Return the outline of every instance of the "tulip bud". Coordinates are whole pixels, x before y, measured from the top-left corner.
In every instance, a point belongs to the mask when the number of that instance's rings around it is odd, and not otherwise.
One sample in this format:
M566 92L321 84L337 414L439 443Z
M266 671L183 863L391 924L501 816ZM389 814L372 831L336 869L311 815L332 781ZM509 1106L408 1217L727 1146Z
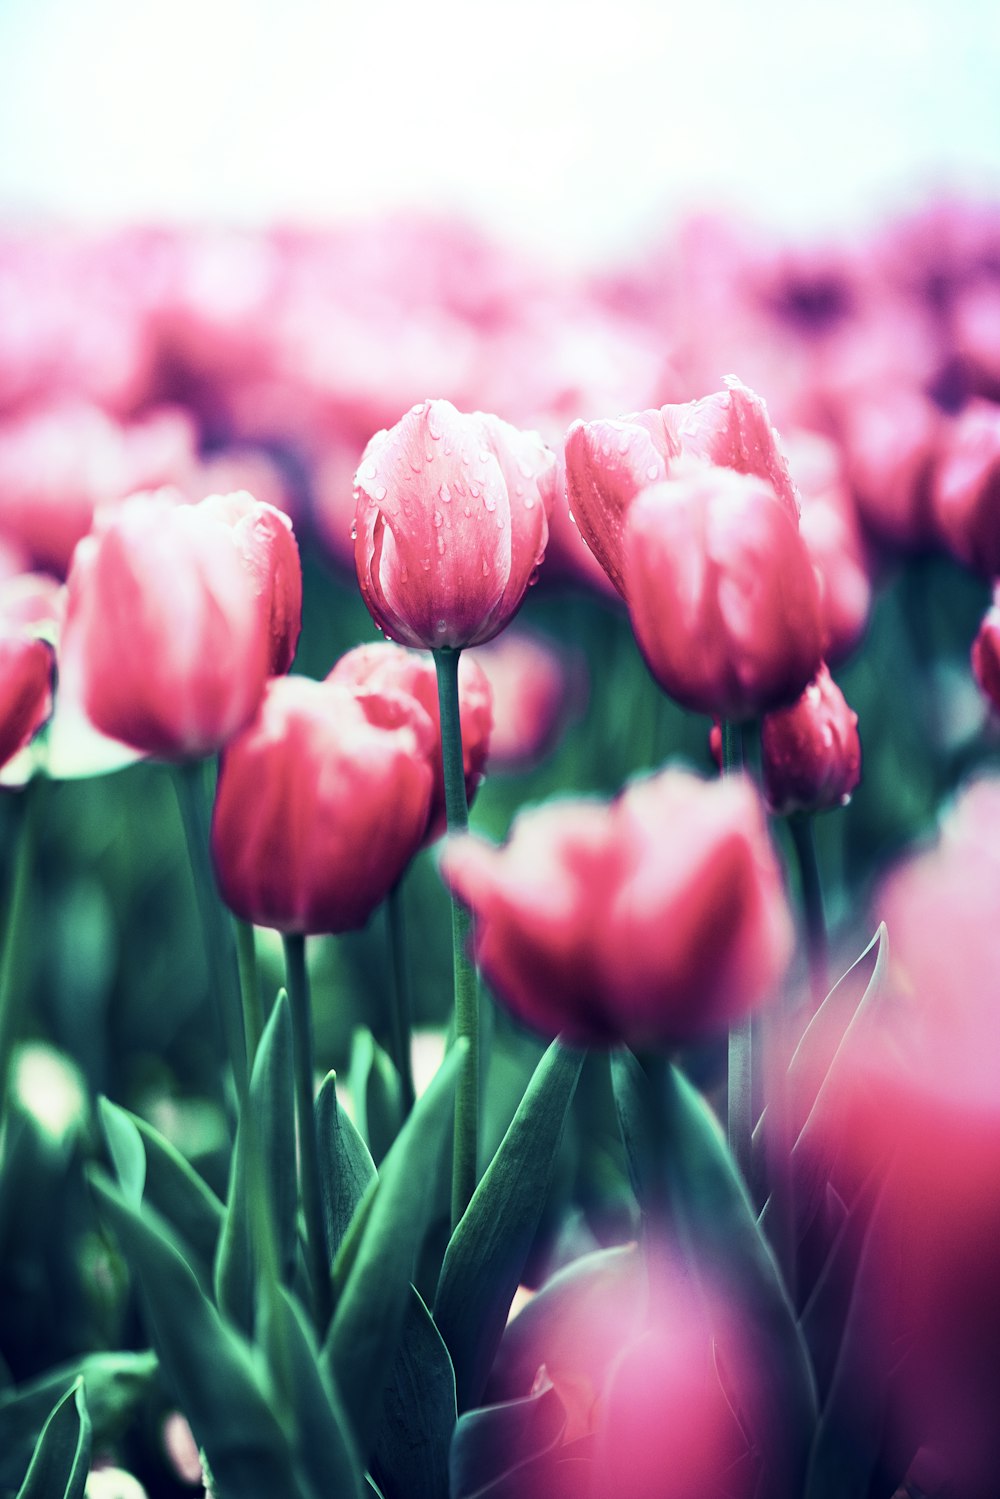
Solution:
M356 479L355 558L361 593L376 624L390 637L415 647L456 648L482 643L499 632L517 610L543 556L548 535L547 514L555 487L555 457L536 434L521 432L492 415L459 413L448 401L434 400L415 405L391 430L380 432L368 442Z
M238 916L254 923L296 933L336 933L361 927L395 884L426 836L432 789L430 757L435 738L431 720L413 697L404 693L358 694L329 680L321 683L302 677L272 678L254 723L232 741L222 756L212 824L212 852L222 897Z
M518 1019L542 1034L596 1045L677 1046L717 1033L755 1008L781 976L791 951L792 931L778 866L769 844L760 805L752 786L741 775L709 784L676 770L633 784L613 803L561 802L520 814L507 845L499 849L468 835L448 845L440 864L447 884L473 912L476 954L487 981Z
M817 672L821 661L822 633L817 584L811 560L797 527L766 481L715 467L693 465L675 469L677 477L643 491L629 509L625 538L626 595L635 635L651 672L666 692L684 707L736 722L793 700Z
M97 729L140 750L169 759L195 758L214 752L252 719L260 700L269 669L272 600L255 592L243 549L231 525L213 513L212 506L176 504L163 495L139 495L114 508L78 546L69 578L65 648L78 675L85 710Z
M851 710L825 664L797 701L787 708L767 713L761 721L762 772L765 795L771 811L782 816L799 811L816 812L846 804L860 779L861 753L856 714Z
M425 843L437 840L447 829L437 676L432 657L384 641L361 645L346 653L328 674L327 681L350 689L358 696L401 693L413 697L433 724L434 738L429 748L429 762L433 776L433 789ZM459 659L458 678L459 703L466 795L470 806L484 775L489 754L493 724L492 691L482 668L473 657L465 654Z
M293 663L301 627L302 597L301 564L290 518L272 505L257 500L245 490L222 495L210 495L202 504L206 511L231 526L235 543L248 571L255 592L268 612L268 631L270 643L269 675L281 675L288 671Z

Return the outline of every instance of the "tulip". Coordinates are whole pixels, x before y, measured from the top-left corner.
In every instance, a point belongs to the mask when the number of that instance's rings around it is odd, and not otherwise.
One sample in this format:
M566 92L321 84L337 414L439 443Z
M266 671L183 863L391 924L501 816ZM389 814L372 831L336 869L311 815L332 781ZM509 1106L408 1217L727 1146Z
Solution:
M986 613L972 647L971 657L974 676L984 694L996 710L1000 710L1000 586L994 591L994 604Z
M52 709L53 650L47 642L34 636L26 629L5 623L0 619L0 766L4 765L26 745L48 718Z
M934 479L932 501L937 528L948 547L961 562L990 578L1000 577L1000 409L991 403L981 401L973 403L962 412L944 441Z
M555 457L536 434L522 433L496 417L479 413L463 416L448 401L436 400L419 403L390 430L377 433L368 444L356 476L355 560L362 594L373 619L386 635L411 646L455 649L484 642L499 632L517 610L544 554L555 475Z
M565 450L567 489L572 512L587 543L619 591L628 599L625 571L625 534L627 513L640 491L669 477L677 459L695 460L769 480L779 502L797 524L799 509L798 496L762 398L731 377L726 390L683 405L670 405L613 420L574 423L567 434Z
M613 803L563 802L524 813L515 822L509 843L500 850L469 835L448 845L441 863L445 881L473 913L476 957L495 992L520 1020L540 1033L583 1044L674 1047L718 1032L756 1007L782 974L793 939L778 868L769 844L757 795L741 776L708 784L677 770L632 785Z
M445 832L446 815L437 678L432 658L385 641L362 645L346 653L328 674L327 681L352 689L359 696L384 693L411 695L429 717L435 733L428 760L433 774L433 790L425 842L433 842ZM465 654L460 658L458 676L459 706L466 794L470 804L484 775L489 754L493 727L492 693L489 682L477 660Z
M490 743L491 762L498 768L525 770L537 764L551 751L572 707L580 707L585 688L582 660L572 660L557 649L554 642L516 627L476 651L475 659L489 683L494 703L494 728Z
M766 799L772 812L784 816L796 811L817 812L846 804L860 779L861 753L856 714L851 710L825 664L794 705L764 715L761 725L762 772Z
M629 509L624 548L626 595L637 640L652 674L668 694L684 707L736 722L794 700L818 670L821 661L822 631L816 577L798 527L764 480L702 465L676 469L677 477L643 491Z
M212 852L220 889L227 904L243 919L289 933L335 933L361 927L394 886L425 837L432 793L430 758L435 739L432 721L411 694L355 692L333 681L317 682L299 676L272 679L254 722L232 741L222 756L212 824Z
M77 549L69 580L65 647L77 676L85 709L96 729L139 750L168 759L194 759L216 751L253 718L266 683L273 646L270 627L275 610L272 600L255 592L244 550L232 526L207 507L176 504L163 494L136 496L114 508Z
M223 495L210 495L203 503L204 510L231 526L235 543L247 569L255 593L267 605L270 646L269 675L281 675L288 671L293 662L301 626L302 600L302 577L298 549L289 517L274 506L258 501L245 490Z

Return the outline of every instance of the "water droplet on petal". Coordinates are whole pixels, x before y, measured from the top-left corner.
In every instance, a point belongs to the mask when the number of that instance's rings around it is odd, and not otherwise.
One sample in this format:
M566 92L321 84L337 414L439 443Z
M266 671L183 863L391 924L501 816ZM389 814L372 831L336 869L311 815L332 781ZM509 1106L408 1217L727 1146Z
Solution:
M421 472L422 466L421 460L417 454L412 454L409 460L409 465L414 474Z
M619 436L618 451L620 455L625 456L628 452L631 445L631 437L628 432L624 432Z
M469 488L469 492L472 498L479 498L481 493L481 486L474 483L470 483Z
M428 409L426 428L428 435L432 440L437 441L441 439L442 434L441 427L434 425L432 413Z
M531 465L522 460L519 464L519 470L523 477L530 478L533 471Z
M405 563L402 563L400 569L400 581L403 585L407 583L409 574Z
M439 555L444 555L446 547L445 538L440 535L437 538L437 548Z
M445 634L447 630L447 621L444 619L439 619L436 624L436 632L441 635Z
M496 510L497 506L496 499L488 493L485 493L483 497L484 505L487 511L492 512Z
M533 509L535 504L535 499L531 494L524 496L524 507L527 511Z
M375 463L372 459L368 459L362 465L359 471L359 478L371 480L377 476L377 467Z
M659 476L660 472L659 466L655 464L650 464L646 469L648 479L654 480Z
M436 508L433 513L433 523L436 528L439 528L443 525L444 519L443 513Z
M373 491L373 498L378 502L383 501L386 497L387 491L384 485L378 484Z
M490 571L490 566L487 560L484 559L482 563L482 572L484 576L488 575Z
M447 483L442 483L438 492L438 496L442 503L446 504L451 502L452 496L451 491Z

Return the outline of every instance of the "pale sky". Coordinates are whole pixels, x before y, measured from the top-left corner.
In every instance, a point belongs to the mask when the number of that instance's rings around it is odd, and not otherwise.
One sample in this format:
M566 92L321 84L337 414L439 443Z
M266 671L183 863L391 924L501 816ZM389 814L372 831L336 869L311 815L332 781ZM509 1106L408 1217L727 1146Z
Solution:
M460 209L515 241L568 260L590 260L626 249L663 216L681 207L732 204L782 226L807 229L865 215L928 183L954 181L1000 193L1000 6L980 0L799 0L700 0L684 5L646 0L503 0L490 6L471 0L332 0L0 0L0 215L55 214L85 219L172 218L236 222L339 218L407 204Z

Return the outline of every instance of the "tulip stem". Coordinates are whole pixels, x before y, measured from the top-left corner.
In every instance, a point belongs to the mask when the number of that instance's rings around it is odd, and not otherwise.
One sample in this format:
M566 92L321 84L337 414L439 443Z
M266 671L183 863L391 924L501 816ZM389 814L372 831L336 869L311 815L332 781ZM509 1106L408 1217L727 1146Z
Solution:
M813 816L806 812L788 817L788 825L796 856L799 872L812 996L814 1007L818 1007L825 997L828 989L828 941L822 889L816 848Z
M29 929L28 915L33 856L36 789L30 782L14 798L13 836L15 844L11 885L3 929L0 933L0 1127L4 1121L11 1057L18 1032L21 990L17 968L18 953L24 933Z
M320 1182L315 1107L312 1012L305 952L305 938L301 933L285 933L283 939L293 1041L296 1108L299 1150L300 1192L305 1224L307 1260L312 1283L316 1327L320 1342L325 1335L332 1311L330 1256L327 1244Z
M456 1036L468 1039L468 1051L456 1090L452 1192L452 1225L456 1227L470 1201L477 1183L479 1063L479 1014L477 974L467 949L471 931L471 912L453 896L452 901L452 930ZM469 825L459 707L458 683L459 649L441 649L434 651L438 688L447 823L449 834L464 831Z
M729 1148L746 1181L750 1183L751 1146L753 1123L753 1054L751 1021L747 1019L730 1028L728 1044L727 1131ZM721 726L722 742L722 776L741 773L744 761L742 724L723 719Z
M411 1053L412 1008L408 967L404 903L401 877L390 891L386 901L386 912L392 973L390 1012L392 1053L400 1083L400 1095L403 1119L409 1116L415 1100Z
M245 1022L232 920L222 903L215 880L210 851L210 793L207 761L188 761L175 766L174 785L186 838L209 971L210 984L221 1022L226 1049L233 1074L240 1111L247 1103L249 1091L249 1068Z

